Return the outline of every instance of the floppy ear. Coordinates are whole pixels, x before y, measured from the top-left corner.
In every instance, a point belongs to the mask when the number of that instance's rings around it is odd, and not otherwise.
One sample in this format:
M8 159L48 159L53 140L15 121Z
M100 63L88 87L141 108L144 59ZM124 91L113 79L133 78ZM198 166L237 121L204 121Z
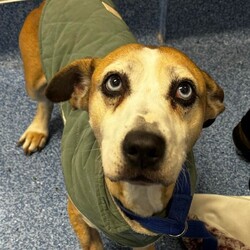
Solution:
M64 68L57 73L55 75L50 82L46 89L45 94L48 99L53 102L61 102L69 100L73 107L80 109L87 109L88 103L88 95L90 87L92 74L95 68L95 63L96 59L86 58L87 59L82 59L75 61Z
M207 92L206 104L205 117L203 127L207 127L211 125L219 114L224 111L225 107L223 102L224 100L224 93L222 89L207 73L203 71L203 75L205 80Z

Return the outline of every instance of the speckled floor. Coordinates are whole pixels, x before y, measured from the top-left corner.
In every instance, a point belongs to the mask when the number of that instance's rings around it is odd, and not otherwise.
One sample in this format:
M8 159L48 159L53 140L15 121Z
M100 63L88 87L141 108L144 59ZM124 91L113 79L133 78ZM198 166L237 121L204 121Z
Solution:
M24 18L28 11L41 1L36 0L16 3L0 5L0 164L0 249L80 249L77 240L69 224L66 209L66 197L60 163L60 140L63 127L57 108L53 114L51 126L51 137L49 143L42 152L34 154L29 157L25 156L20 148L16 147L16 142L31 120L35 109L34 103L26 96L21 62L17 46L18 33ZM167 22L167 44L178 48L184 51L200 66L210 73L225 90L226 111L217 119L214 125L204 130L201 138L195 148L195 153L199 178L197 192L214 193L228 195L250 195L248 184L250 173L250 165L236 154L231 135L232 130L250 106L250 2L246 0L240 1L236 0L222 1L209 0L205 1L199 0L193 5L191 0L169 0ZM131 0L116 0L120 11L136 36L141 42L149 44L157 44L159 1ZM165 238L157 244L157 249L182 249L181 244L176 240ZM105 239L105 249L121 249Z

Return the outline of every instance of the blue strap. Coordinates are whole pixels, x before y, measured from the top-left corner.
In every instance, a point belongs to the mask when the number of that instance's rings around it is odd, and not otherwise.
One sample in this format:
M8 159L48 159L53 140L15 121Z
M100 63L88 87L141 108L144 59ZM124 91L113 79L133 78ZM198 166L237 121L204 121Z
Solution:
M177 236L182 234L185 232L186 224L185 225L186 218L183 220L181 222L172 218L163 218L154 216L150 217L142 217L138 215L135 214L129 210L124 207L120 202L120 201L116 200L116 202L120 208L126 215L126 216L132 220L134 220L141 224L143 227L148 229L158 234L163 234ZM178 219L182 219L182 215L180 215ZM191 201L185 200L189 203Z
M119 200L115 199L117 204L127 217L138 222L145 228L149 230L158 234L163 234L175 237L202 238L203 240L203 250L213 250L217 249L217 240L209 233L205 227L203 222L194 220L187 220L189 210L191 205L192 199L190 180L189 172L185 166L184 166L178 177L173 195L170 201L167 209L168 213L167 217L164 218L155 216L147 217L142 217L125 208Z

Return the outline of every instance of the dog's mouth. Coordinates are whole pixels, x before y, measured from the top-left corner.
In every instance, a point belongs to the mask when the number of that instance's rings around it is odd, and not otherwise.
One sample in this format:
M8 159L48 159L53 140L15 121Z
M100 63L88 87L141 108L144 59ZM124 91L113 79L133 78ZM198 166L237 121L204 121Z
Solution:
M142 175L138 175L137 177L134 177L127 180L126 181L132 184L136 185L140 185L147 186L145 185L159 184L154 181Z
M140 174L135 176L130 176L115 178L108 178L112 181L115 182L123 181L121 182L127 182L134 185L139 185L143 186L156 185L161 184L166 185L166 183L164 183L161 181L156 179L152 179Z

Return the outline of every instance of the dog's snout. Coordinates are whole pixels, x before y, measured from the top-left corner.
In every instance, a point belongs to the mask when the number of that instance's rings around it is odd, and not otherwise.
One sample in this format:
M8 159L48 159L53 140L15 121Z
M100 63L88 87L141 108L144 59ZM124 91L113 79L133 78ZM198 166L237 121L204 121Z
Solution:
M130 131L126 136L123 142L123 153L126 160L130 166L143 169L149 168L154 169L158 168L161 161L163 159L166 145L165 144L165 140L161 136L151 132L139 131Z

